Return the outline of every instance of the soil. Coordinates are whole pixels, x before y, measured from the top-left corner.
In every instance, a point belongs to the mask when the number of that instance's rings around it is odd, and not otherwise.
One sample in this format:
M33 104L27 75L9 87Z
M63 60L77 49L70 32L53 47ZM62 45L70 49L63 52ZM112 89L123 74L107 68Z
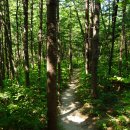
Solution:
M82 106L81 106L80 102L76 100L76 95L75 97L76 90L79 85L79 70L75 70L72 75L70 83L67 85L69 86L68 89L67 89L62 93L61 100L61 105L59 107L60 112L59 117L59 121L58 126L59 124L59 130L96 130L95 127L95 121L92 119L86 114L85 115L81 113Z

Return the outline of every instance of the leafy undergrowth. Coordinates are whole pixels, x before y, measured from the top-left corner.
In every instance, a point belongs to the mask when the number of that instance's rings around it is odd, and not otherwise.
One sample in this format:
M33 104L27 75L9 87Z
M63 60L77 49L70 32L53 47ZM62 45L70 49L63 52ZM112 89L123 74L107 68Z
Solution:
M69 74L69 70L66 62L63 62L61 65L62 70L61 68L61 73L62 77L61 75L61 80L60 91L64 91L67 87L68 88Z
M11 86L5 87L0 94L0 126L1 130L2 128L7 130L9 129L18 130L16 129L23 130L39 130L44 128L46 124L46 104L45 95L45 91L43 91L40 95L39 92L36 86L35 86L28 88L24 86L19 86L15 84L14 84Z
M2 90L0 92L0 129L3 130L39 130L43 129L42 130L46 127L46 120L47 122L46 116L47 110L46 91L46 77L42 77L42 79L40 83L38 83L37 79L38 75L37 68L33 68L35 69L30 73L31 77L31 85L28 87L25 86L23 82L24 81L24 73L21 72L21 75L23 75L19 80L19 83L14 80L12 80L8 79L4 80L4 86Z
M124 82L119 82L117 79L116 81L118 82L115 82L115 77L114 79L114 83L108 78L102 77L102 80L98 81L101 83L99 83L98 94L99 94L97 99L94 99L92 98L90 92L91 94L90 84L88 84L88 81L90 81L90 76L85 76L85 74L83 70L81 74L80 84L81 84L77 91L77 96L78 98L84 105L82 112L85 114L87 113L89 116L93 118L96 117L96 128L100 130L130 130L130 90L128 84L129 84L128 79L125 79L126 82L127 80L127 84ZM85 107L86 103L89 107ZM123 90L118 88L122 88L123 86Z

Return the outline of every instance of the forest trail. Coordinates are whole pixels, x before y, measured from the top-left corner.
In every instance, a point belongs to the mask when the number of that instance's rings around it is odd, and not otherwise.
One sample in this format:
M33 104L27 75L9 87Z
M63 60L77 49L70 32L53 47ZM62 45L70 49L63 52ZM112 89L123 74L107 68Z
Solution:
M88 116L89 115L84 115L80 113L81 106L79 102L75 100L77 99L76 98L75 96L76 90L79 84L79 70L77 69L75 70L74 70L71 80L72 81L68 84L69 86L69 88L67 89L62 93L61 100L60 112L59 119L59 130L95 130L94 127L94 125L92 121Z

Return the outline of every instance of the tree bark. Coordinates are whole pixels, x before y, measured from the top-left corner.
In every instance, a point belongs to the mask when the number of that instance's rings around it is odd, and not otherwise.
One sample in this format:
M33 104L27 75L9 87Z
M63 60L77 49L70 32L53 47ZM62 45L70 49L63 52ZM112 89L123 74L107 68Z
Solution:
M1 89L3 85L2 84L2 43L1 34L0 37L0 89ZM0 31L1 33L1 29L0 27Z
M29 61L28 46L28 0L23 0L23 4L24 18L24 30L23 37L24 51L24 62L25 76L25 82L26 86L29 86L30 85L29 72Z
M85 3L85 9L86 7L85 12L85 32L86 30L85 39L85 71L87 75L89 72L89 0L86 0Z
M3 61L2 61L2 43L3 41L2 41L2 38L3 36L2 35L3 32L2 32L2 27L3 25L2 24L3 22L2 22L2 12L0 13L0 31L1 33L0 33L0 90L2 88L3 85L2 85L2 63ZM0 2L0 6L2 6L2 3ZM2 11L2 10L1 10Z
M10 67L11 77L12 78L14 78L15 72L13 60L12 44L11 32L10 17L9 11L10 13L9 9L9 5L8 0L6 0L5 5L5 33L6 37L5 35L6 39L6 42L8 50L8 58Z
M19 28L18 15L19 8L19 4L18 0L16 2L16 40L17 46L17 50L18 62L20 59L20 55L19 42Z
M4 59L5 55L4 57L4 1L2 0L0 3L1 10L0 17L0 86L2 89L3 85L3 81L5 78L5 66L4 61L5 63Z
M43 20L43 0L40 0L39 7L39 18L40 22L38 36L38 79L40 82L41 76L41 49L43 41L42 35L43 31L42 22L43 22L42 18Z
M94 17L94 23L93 32L92 47L92 72L91 70L92 74L92 94L94 98L97 98L97 93L98 81L97 70L98 64L99 48L99 23L100 7L100 3L99 1L95 1Z
M33 29L33 10L34 2L35 1L31 0L31 26L30 24L31 28L30 32L31 34L30 33L31 37L30 41L31 39L30 43L31 41L30 45L31 53L31 60L33 68L34 66L34 60L33 55L34 57L33 52L33 44L34 40Z
M126 46L126 38L125 34L126 36L125 31L125 23L126 9L126 4L125 0L123 0L122 5L122 28L121 37L120 48L120 52L119 65L119 76L122 76L122 62L123 50L123 46ZM126 64L126 72L127 70L127 55L125 52ZM127 53L127 50L126 51Z
M90 18L89 31L89 41L87 42L89 42L88 46L89 44L88 49L89 61L89 63L88 67L89 65L89 71L91 75L91 73L92 59L92 50L93 52L92 48L92 44L93 34L93 30L94 22L93 24L94 14L94 2L91 0L90 3Z
M115 37L115 31L116 19L117 15L118 7L119 0L117 0L117 2L114 0L113 4L113 8L112 19L112 43L110 55L109 61L108 66L109 64L108 73L110 76L111 72L111 71L113 60L114 47Z
M48 0L47 3L47 103L48 109L47 113L48 119L48 130L57 130L57 98L56 81L56 76L57 60L57 40L56 35L57 37L56 30L56 25L57 27L56 18L56 12L57 0Z

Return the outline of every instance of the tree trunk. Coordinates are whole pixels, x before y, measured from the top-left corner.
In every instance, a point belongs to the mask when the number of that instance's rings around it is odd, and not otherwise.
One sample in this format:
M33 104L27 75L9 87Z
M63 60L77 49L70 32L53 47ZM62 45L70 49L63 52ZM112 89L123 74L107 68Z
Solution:
M79 15L78 11L76 7L75 0L72 0L72 1L74 5L75 10L77 18L80 28L83 39L85 42L85 37L84 32L81 21Z
M31 53L31 59L32 65L34 68L34 64L33 51L33 44L34 40L33 29L33 8L34 2L35 1L31 0L31 26L30 24L31 28L30 32L31 34L30 33L31 37L30 41L31 39L30 43L31 41L30 45Z
M125 46L125 50L126 50L125 54L126 62L126 72L127 70L127 56L126 52L127 54L126 40L125 27L125 23L126 9L126 4L125 0L123 0L122 5L123 6L122 9L122 29L121 36L120 49L120 53L119 66L119 76L122 76L122 60L123 50L123 46Z
M26 86L29 86L30 85L29 72L29 61L28 46L28 0L23 0L23 4L24 18L24 30L23 37L24 51L24 62L25 76L25 82Z
M110 55L109 62L108 66L109 64L108 73L110 76L111 72L111 71L113 59L114 48L115 36L115 29L116 21L118 6L119 0L117 0L117 2L114 0L113 4L113 8L112 21L112 43Z
M47 113L48 117L48 130L57 130L57 99L56 82L56 76L57 60L57 49L56 26L57 26L56 19L56 12L57 0L51 0L47 1L47 103L48 109Z
M2 47L1 44L2 46L2 41L1 36L0 34L0 90L2 87ZM1 32L1 28L0 30Z
M0 36L0 90L2 87L2 61L3 63L2 58L2 41L3 43L2 39L3 35L2 37L2 13L0 13L0 33L1 31ZM2 6L2 5L0 1L0 6Z
M20 52L19 49L20 51L19 46L19 28L18 15L19 8L19 4L18 0L16 2L16 38L17 50L18 62L20 59Z
M93 29L94 23L93 25L94 13L94 4L92 0L90 2L90 18L89 31L89 42L88 46L89 44L88 48L89 62L89 66L88 64L89 68L89 73L91 73L92 59L92 43L93 33Z
M57 55L58 59L57 60L58 64L57 62L58 66L58 102L59 100L60 92L61 78L62 78L61 75L61 46L60 37L60 33L59 20L59 0L57 0L57 36L58 50L58 57Z
M41 76L41 49L43 41L42 35L43 31L42 22L43 22L42 18L43 20L43 0L40 0L39 7L39 15L40 23L39 27L38 40L38 79L40 82Z
M8 55L8 49L7 42L8 38L7 25L6 20L7 22L6 17L6 13L7 13L6 9L6 5L4 3L4 17L3 15L4 19L4 23L5 21L4 28L4 48L5 62L5 67L6 65L5 70L5 75L8 79L9 77L9 62L8 57L9 53Z
M75 10L77 18L80 28L83 39L83 42L85 43L85 39L86 41L85 36L85 32L84 32L82 24L80 18L78 11L78 9L76 7L75 0L72 0L72 1L74 5ZM83 55L85 60L85 50L84 52L85 49L85 45L87 44L84 44L83 45Z
M97 70L98 63L99 49L99 19L100 9L100 5L99 1L95 1L94 17L94 23L93 32L92 47L92 72L91 70L92 74L92 94L94 98L97 98L97 89L98 85Z
M9 6L8 0L6 0L5 5L5 32L7 45L8 51L8 57L10 66L11 78L14 78L15 72L13 61L13 58L12 45L11 30L10 21Z
M86 19L85 22L86 20L85 24L85 28L86 32L85 37L85 71L87 75L89 72L89 0L86 0L85 5L86 10L85 8L85 15Z
M5 57L4 54L4 1L2 0L0 3L1 10L0 17L0 33L1 31L0 36L0 87L2 88L3 87L3 83L2 83L5 78L5 70L4 57Z

